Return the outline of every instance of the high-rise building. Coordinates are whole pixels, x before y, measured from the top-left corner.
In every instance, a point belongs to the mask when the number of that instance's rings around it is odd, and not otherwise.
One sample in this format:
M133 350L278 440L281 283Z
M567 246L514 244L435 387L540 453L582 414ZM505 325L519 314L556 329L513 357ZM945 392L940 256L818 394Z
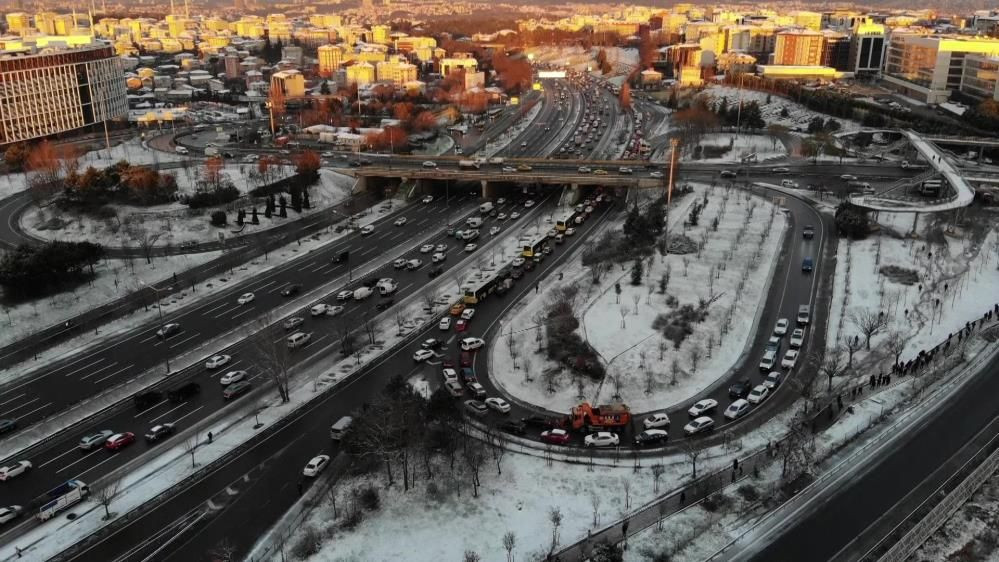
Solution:
M6 143L29 140L88 126L124 116L128 111L126 86L121 62L110 43L102 41L93 41L73 47L67 47L63 37L53 38L39 37L28 43L0 52L0 143Z
M290 62L298 66L301 66L303 58L303 52L301 47L294 45L283 45L281 55L282 59Z
M824 38L823 52L820 64L841 71L850 71L850 59L851 39L847 34L826 30L823 32Z
M346 82L349 84L355 84L359 86L363 86L371 83L375 81L375 68L371 63L360 61L362 62L355 62L346 68Z
M6 21L9 33L20 35L30 31L32 27L32 19L29 14L22 12L12 12L6 14Z
M478 63L476 59L469 54L459 53L455 53L454 57L442 58L439 62L441 75L445 76L449 74L454 70L463 69L467 72L476 72Z
M848 70L858 75L877 75L881 73L883 67L886 44L885 29L883 25L874 23L859 23L853 29L853 33L851 37L850 66Z
M999 101L999 57L974 54L969 54L964 57L964 63L960 88L962 94L980 101L988 99Z
M960 89L964 68L964 58L970 54L999 56L999 39L941 35L927 36L903 33L894 33L889 42L882 84L905 95L927 103L941 103L947 101L951 92Z
M376 67L377 81L390 81L396 84L403 84L410 81L416 80L418 75L416 66L407 62L396 60L392 60L377 63Z
M333 76L339 68L342 62L342 51L340 47L335 45L324 45L318 48L318 54L319 72L321 76L329 78Z
M817 66L822 64L824 37L821 33L810 31L781 31L776 34L776 40L773 63L775 65L808 66Z
M390 26L384 25L375 25L371 27L372 41L373 43L382 44L389 44L390 40L390 34L391 30Z
M224 58L225 68L225 73L227 78L239 78L242 74L239 55L235 53L227 53Z
M284 98L301 97L305 95L304 80L304 76L297 70L286 70L274 73L271 77L270 87L272 92Z

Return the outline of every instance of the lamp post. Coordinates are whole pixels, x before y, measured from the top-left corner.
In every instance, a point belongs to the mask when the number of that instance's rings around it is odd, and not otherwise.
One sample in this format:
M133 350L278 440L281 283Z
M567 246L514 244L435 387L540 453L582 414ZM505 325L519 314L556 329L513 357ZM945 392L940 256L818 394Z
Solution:
M144 282L141 283L146 287L151 290L156 294L158 315L159 315L159 322L162 330L164 324L164 320L160 298L159 294L161 290L168 290L173 288L171 286L164 289L158 289ZM171 370L169 360L169 353L165 356L166 374L168 376Z
M679 139L673 137L670 141L670 163L669 178L667 188L666 221L665 225L668 242L669 220L669 215L672 191L674 183L674 179L676 162L676 150L679 144Z

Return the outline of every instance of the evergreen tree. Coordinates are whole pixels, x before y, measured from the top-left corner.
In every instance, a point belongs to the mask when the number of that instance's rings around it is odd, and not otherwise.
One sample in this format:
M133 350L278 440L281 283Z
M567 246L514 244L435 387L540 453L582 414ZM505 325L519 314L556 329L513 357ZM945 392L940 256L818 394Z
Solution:
M251 219L251 223L255 225L259 224L259 219L256 207L254 206L252 209Z
M283 195L279 197L278 202L280 208L279 212L279 216L283 218L287 218L287 200Z
M308 188L304 188L302 195L302 207L306 209L311 209L311 206Z
M643 271L643 267L641 258L635 258L631 271L631 285L636 286L641 285L642 281Z

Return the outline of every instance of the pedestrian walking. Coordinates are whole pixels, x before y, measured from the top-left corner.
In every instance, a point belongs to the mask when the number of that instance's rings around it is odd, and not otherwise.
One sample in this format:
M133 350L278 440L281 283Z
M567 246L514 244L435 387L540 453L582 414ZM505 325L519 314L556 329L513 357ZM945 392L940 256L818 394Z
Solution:
M213 440L213 434L210 430L207 435L208 439L208 443L211 444Z
M21 558L22 556L22 551L19 547L15 547L17 556L17 558Z
M536 284L536 295L539 291L539 285L541 284L537 283Z
M173 282L176 283L177 283L177 275L175 271L173 274Z
M875 385L875 375L873 374L871 374L869 378L869 382L871 387L873 388Z
M680 505L683 505L685 502L686 497L685 496L685 491L682 490L680 494L679 501Z
M737 458L734 458L733 461L733 471L737 471L739 468L739 462Z

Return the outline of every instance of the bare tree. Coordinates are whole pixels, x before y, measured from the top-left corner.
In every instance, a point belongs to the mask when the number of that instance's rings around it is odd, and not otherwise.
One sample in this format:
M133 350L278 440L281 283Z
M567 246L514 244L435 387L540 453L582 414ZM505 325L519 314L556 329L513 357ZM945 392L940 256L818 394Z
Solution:
M549 520L552 525L552 542L550 552L554 552L558 544L558 534L559 528L563 520L563 515L558 507L552 507L549 512Z
M703 353L700 344L694 344L688 351L688 358L692 371L696 371Z
M859 351L862 345L858 335L854 335L853 337L847 336L844 337L844 346L848 355L848 362L846 368L852 368L852 364L853 358L856 352Z
M94 495L97 500L105 509L105 516L101 519L108 520L117 515L110 512L110 506L120 491L121 479L116 479L106 483L98 489Z
M357 341L357 337L356 333L346 326L341 326L335 331L339 342L341 354L345 357L349 356L354 353Z
M816 377L809 374L799 373L799 375L791 380L792 387L796 389L800 395L805 400L804 407L804 413L808 412L809 406L813 404L815 396L815 383Z
M654 483L654 492L657 493L659 492L659 486L660 480L663 475L665 471L665 467L662 463L657 463L650 467L653 475Z
M451 277L454 282L456 287L458 297L461 298L463 294L463 285L466 279L465 275L457 273Z
M611 377L611 381L614 391L614 398L620 400L621 398L621 390L623 382L620 376L615 375Z
M599 522L599 517L602 500L600 494L592 490L589 495L590 502L592 511L592 524L595 528Z
M478 497L477 493L480 485L481 485L480 476L481 469L486 460L485 454L479 441L470 438L466 440L464 451L462 456L469 471L473 488L473 497Z
M894 364L898 365L901 355L905 348L907 343L903 335L898 331L893 331L889 333L886 344L889 351L893 354L894 360Z
M807 428L808 422L807 418L803 413L799 412L790 423L789 432L781 445L780 453L782 458L782 477L792 481L811 464L814 448Z
M677 378L680 371L678 358L674 358L671 363L670 370L670 384L674 386L678 383Z
M683 440L681 446L684 453L691 463L692 467L692 478L697 479L697 459L703 454L704 450L699 447L698 444L689 439Z
M238 558L236 555L237 549L228 538L224 537L208 552L214 562L235 562Z
M427 309L432 313L433 313L436 303L438 296L431 286L427 286L421 294L422 301Z
M263 375L274 383L282 403L290 402L290 392L289 388L292 362L291 353L282 334L278 334L269 328L271 321L269 313L259 322L257 330L251 337L252 361Z
M482 557L475 552L471 550L465 550L463 558L463 562L480 562Z
M624 476L621 480L624 494L625 509L630 509L630 498L631 480Z
M835 345L832 349L828 350L819 368L820 372L827 377L828 383L827 392L832 392L832 387L833 379L841 373L843 369L842 360L842 354L841 349Z
M633 311L633 315L637 315L639 310L639 306L641 299L641 294L637 292L632 294L632 298L634 306Z
M160 237L160 233L151 233L145 228L141 222L127 221L127 231L130 238L135 240L148 264L151 264L152 255L156 242Z
M196 450L199 445L198 439L196 435L193 435L185 441L185 452L191 456L192 468L196 467L195 460L195 454Z
M883 312L878 312L869 311L862 313L853 314L852 321L865 337L865 346L868 351L870 350L870 342L873 336L885 328L887 325Z
M376 341L377 331L377 325L374 321L372 317L368 316L365 320L363 326L364 330L368 337L368 341L369 345L373 345Z
M507 531L503 536L502 542L507 554L507 562L514 562L513 550L516 546L516 534L512 531Z
M620 308L621 322L620 328L625 330L626 326L626 317L628 314L628 309L625 305Z

